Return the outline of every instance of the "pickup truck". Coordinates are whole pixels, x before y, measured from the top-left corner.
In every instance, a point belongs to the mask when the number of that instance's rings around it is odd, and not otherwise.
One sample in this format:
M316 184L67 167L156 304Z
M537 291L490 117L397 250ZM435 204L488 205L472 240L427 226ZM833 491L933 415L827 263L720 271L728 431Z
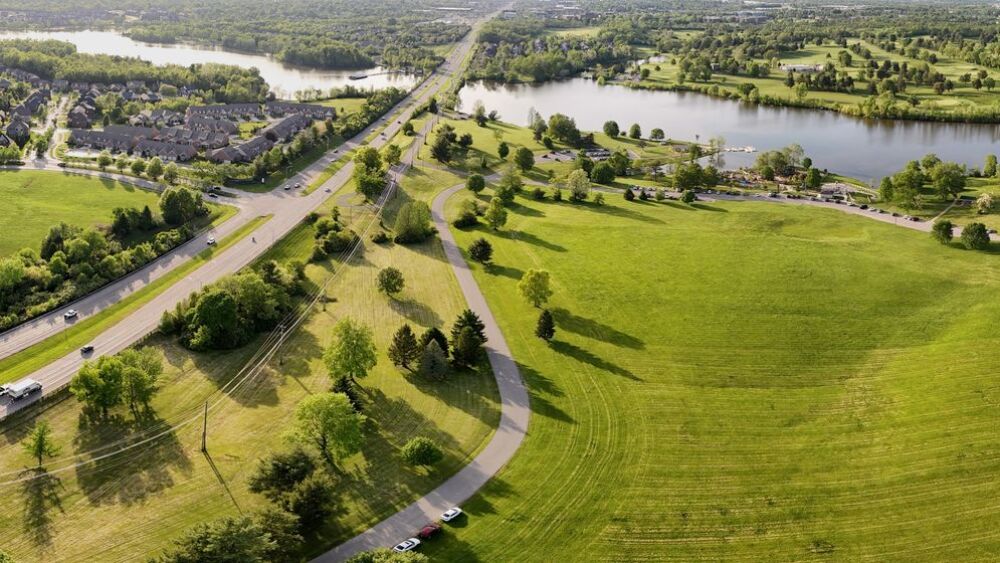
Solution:
M41 392L42 388L42 384L30 378L26 378L13 383L0 386L0 396L7 396L16 401L24 398L34 393Z

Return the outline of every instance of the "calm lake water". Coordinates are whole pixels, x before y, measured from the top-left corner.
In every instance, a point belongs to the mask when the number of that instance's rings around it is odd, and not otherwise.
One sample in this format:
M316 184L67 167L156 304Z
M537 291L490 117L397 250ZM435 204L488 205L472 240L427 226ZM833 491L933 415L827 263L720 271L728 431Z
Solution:
M378 67L361 71L343 71L312 69L286 65L270 56L233 52L207 46L187 44L153 44L136 41L112 31L88 31L42 32L29 31L0 33L0 39L13 38L52 39L73 43L80 53L118 55L138 58L160 65L171 63L185 66L198 63L219 63L233 65L245 68L256 67L274 92L280 97L290 98L296 91L314 88L324 90L349 84L361 88L383 88L391 86L409 89L417 82L417 76L401 74L381 74L358 80L350 80L349 75L361 72L373 74L383 71Z
M701 139L702 143L715 136L724 136L727 146L752 146L761 151L798 143L819 167L867 181L877 180L902 168L906 162L932 152L943 158L980 168L987 153L1000 153L1000 125L860 120L834 112L759 106L692 93L642 91L614 85L599 86L594 80L577 79L533 85L492 85L484 83L470 83L460 91L461 108L469 112L478 99L490 110L497 110L505 121L527 125L529 107L546 116L559 112L574 118L582 130L600 130L606 120L614 119L624 131L633 123L639 123L645 135L655 127L662 128L668 137L683 140ZM726 167L733 167L753 163L755 154L725 153Z

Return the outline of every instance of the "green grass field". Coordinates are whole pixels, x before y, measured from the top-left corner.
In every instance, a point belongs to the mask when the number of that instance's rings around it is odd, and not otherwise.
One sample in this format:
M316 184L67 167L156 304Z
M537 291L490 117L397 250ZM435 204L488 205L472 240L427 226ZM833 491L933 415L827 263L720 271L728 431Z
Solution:
M0 529L12 531L2 543L19 561L77 561L82 557L95 557L105 561L135 561L154 556L192 525L226 515L235 515L267 506L264 498L248 492L246 482L260 456L288 446L283 436L295 406L306 394L328 390L330 383L321 356L333 325L346 315L373 327L380 351L379 365L365 381L366 441L362 452L348 459L336 475L338 512L317 537L310 540L309 554L317 553L359 532L401 508L464 466L490 438L499 418L495 382L489 373L464 373L439 383L401 372L390 364L384 353L393 332L406 321L419 332L431 325L446 328L466 305L437 240L412 246L366 244L364 251L345 267L328 289L329 304L313 313L259 377L241 387L210 416L209 457L199 453L200 431L189 425L143 449L104 463L86 454L79 469L55 475L58 503L41 501L48 485L0 485ZM197 354L185 351L166 339L155 336L148 341L164 354L166 371L161 391L154 401L155 416L139 425L124 409L109 424L91 425L83 418L78 404L68 397L26 417L18 417L0 427L0 476L31 466L19 443L37 416L51 422L65 457L119 440L136 440L142 430L163 422L181 422L199 411L204 401L233 378L255 348L255 343L236 351ZM430 470L409 468L400 460L398 450L414 436L431 436L445 449L445 460ZM265 258L305 259L311 249L311 234L301 226L277 245ZM376 271L390 264L404 272L407 287L393 300L376 291ZM390 213L408 198L427 199L454 179L437 176L440 181L406 180L403 188L414 188L391 202ZM309 279L319 285L333 272L333 262L308 265ZM359 227L367 217L363 210L343 211Z
M0 232L4 233L0 240L0 256L5 256L25 247L39 249L43 238L51 226L64 222L80 226L110 225L113 209L119 207L141 207L148 205L156 211L159 197L156 193L115 181L55 172L18 170L20 171L0 171Z
M987 297L1000 287L997 255L943 246L920 233L828 210L763 203L697 204L626 202L612 195L605 207L519 200L502 232L454 230L461 246L483 235L495 245L493 268L472 267L530 388L533 413L526 441L507 468L464 507L470 518L424 551L436 561L649 561L790 560L965 561L994 559L1000 547L998 433L1000 393L995 370L1000 304ZM549 346L533 335L538 312L519 297L516 282L529 267L550 270L555 293L548 306L557 320L557 335ZM448 202L452 217L466 193Z

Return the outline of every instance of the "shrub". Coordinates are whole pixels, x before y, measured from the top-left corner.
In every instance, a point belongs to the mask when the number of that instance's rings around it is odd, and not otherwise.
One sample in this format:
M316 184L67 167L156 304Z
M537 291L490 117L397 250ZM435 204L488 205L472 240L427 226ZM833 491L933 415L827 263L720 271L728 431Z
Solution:
M532 195L535 200L544 200L546 196L544 189L540 188L541 187L537 187L532 190Z
M381 230L379 230L371 236L371 241L377 244L382 244L388 242L390 239L387 233Z
M961 234L961 241L966 248L972 250L984 250L989 247L990 241L989 234L985 225L981 223L975 222L964 227Z
M457 228L468 228L473 227L479 223L478 218L475 213L467 210L465 210L453 221L453 225Z
M418 201L408 202L401 207L397 215L395 225L395 242L405 244L422 242L434 232L430 224L431 215L430 210L426 203Z
M404 460L411 465L429 466L439 462L444 456L440 448L430 439L423 437L417 437L409 441L403 448L401 454Z

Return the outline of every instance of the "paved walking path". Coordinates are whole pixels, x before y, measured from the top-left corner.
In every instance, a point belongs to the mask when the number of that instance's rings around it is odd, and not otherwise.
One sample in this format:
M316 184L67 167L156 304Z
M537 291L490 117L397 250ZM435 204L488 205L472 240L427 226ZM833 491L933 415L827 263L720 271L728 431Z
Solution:
M359 552L380 547L389 547L416 534L423 525L439 519L441 514L449 508L460 505L474 494L509 462L525 437L530 416L529 396L516 363L491 311L455 241L444 215L445 203L451 195L464 188L464 184L445 190L434 199L432 206L432 217L439 234L446 255L469 307L479 316L485 325L488 340L486 351L500 392L501 416L499 426L488 444L471 463L441 485L412 504L359 535L314 559L312 563L326 563L342 561Z

